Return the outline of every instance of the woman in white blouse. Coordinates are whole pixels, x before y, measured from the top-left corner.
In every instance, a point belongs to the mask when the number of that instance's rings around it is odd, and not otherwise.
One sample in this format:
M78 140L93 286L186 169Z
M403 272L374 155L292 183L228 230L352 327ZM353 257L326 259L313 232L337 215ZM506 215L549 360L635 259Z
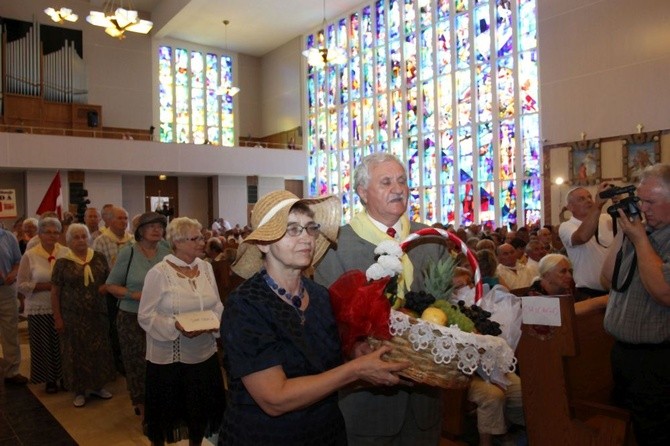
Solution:
M211 265L203 260L205 243L199 221L185 217L173 219L167 227L166 237L174 253L167 256L149 271L146 277L139 306L138 321L147 334L146 358L147 362L145 408L146 434L154 446L189 439L189 445L200 445L204 437L218 432L222 419L225 404L221 369L218 361L216 339L223 309L219 296ZM177 318L186 314L211 310L217 319L215 328L187 332Z
M62 228L61 224L57 218L47 217L39 221L37 229L39 243L26 251L21 260L17 278L19 292L25 296L25 313L28 319L29 340L31 355L31 366L30 379L32 383L46 383L46 393L55 393L58 389L57 382L62 380L62 371L59 338L54 326L54 320L50 296L52 287L51 280L53 266L57 258L64 256L67 252L67 247L63 246L58 243Z

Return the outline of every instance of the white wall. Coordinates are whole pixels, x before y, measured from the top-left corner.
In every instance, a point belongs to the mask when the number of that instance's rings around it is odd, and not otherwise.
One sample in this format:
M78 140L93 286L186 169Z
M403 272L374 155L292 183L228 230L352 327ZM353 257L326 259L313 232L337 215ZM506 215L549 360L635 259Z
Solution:
M100 210L104 204L110 203L119 206L123 206L123 201L124 193L122 185L122 177L120 173L112 172L85 172L84 187L88 193L88 197L91 202L90 206L98 208ZM67 177L63 178L64 187L67 187Z
M550 145L579 140L581 131L590 139L635 133L637 123L643 123L646 131L670 129L670 116L667 111L670 100L670 84L667 80L667 74L670 70L670 5L667 0L538 0L539 22L540 80L542 136Z
M270 135L301 126L301 78L302 74L301 67L303 57L301 53L301 38L296 38L264 56L261 67L262 79L262 102L261 106L262 124L262 135Z
M122 205L128 212L131 220L133 216L146 212L146 201L145 180L144 176L134 175L123 175L121 179L122 185L122 194L123 198Z
M178 181L179 205L179 216L186 216L197 220L205 227L209 227L208 216L208 200L207 177L185 177L181 176Z
M214 202L213 211L214 217L222 217L233 224L239 224L243 226L247 224L247 181L246 177L218 176L213 179Z

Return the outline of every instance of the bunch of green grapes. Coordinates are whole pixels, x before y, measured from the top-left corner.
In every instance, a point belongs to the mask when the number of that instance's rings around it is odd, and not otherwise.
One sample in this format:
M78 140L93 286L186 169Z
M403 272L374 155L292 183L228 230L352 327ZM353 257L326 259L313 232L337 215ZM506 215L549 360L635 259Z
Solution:
M472 332L475 328L473 321L463 314L456 305L451 304L445 300L438 299L431 306L438 308L444 312L448 316L447 325L450 326L456 324L462 332Z

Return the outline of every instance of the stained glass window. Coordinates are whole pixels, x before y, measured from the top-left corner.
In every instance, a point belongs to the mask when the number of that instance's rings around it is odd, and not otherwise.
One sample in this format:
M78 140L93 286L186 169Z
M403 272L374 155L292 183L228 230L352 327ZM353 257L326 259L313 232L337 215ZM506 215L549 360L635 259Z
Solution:
M223 87L233 85L233 59L228 56L163 45L158 47L159 93L159 141L170 142L233 146L235 142L233 99ZM313 78L307 88L315 89Z
M306 95L305 138L308 149L308 183L310 196L334 192L342 197L344 223L362 207L352 188L352 171L366 154L381 150L396 154L407 166L410 191L408 214L413 221L462 225L479 222L493 226L533 223L541 219L541 147L538 91L537 0L376 0L336 21L337 44L348 52L348 62L342 66L305 67ZM330 35L332 24L305 38L305 48L313 47L323 33ZM171 97L161 97L167 104Z

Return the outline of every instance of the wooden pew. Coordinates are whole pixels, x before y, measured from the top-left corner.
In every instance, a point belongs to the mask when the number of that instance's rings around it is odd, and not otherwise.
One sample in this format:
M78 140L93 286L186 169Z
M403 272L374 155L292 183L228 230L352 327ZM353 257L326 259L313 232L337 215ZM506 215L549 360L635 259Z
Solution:
M611 445L633 445L634 441L628 412L610 404L613 385L609 355L614 340L603 328L604 309L576 316L573 298L560 297L561 327L554 327L522 325L522 337L516 350L522 382L524 411L529 444L533 446L569 445L573 446L590 445L598 446Z

